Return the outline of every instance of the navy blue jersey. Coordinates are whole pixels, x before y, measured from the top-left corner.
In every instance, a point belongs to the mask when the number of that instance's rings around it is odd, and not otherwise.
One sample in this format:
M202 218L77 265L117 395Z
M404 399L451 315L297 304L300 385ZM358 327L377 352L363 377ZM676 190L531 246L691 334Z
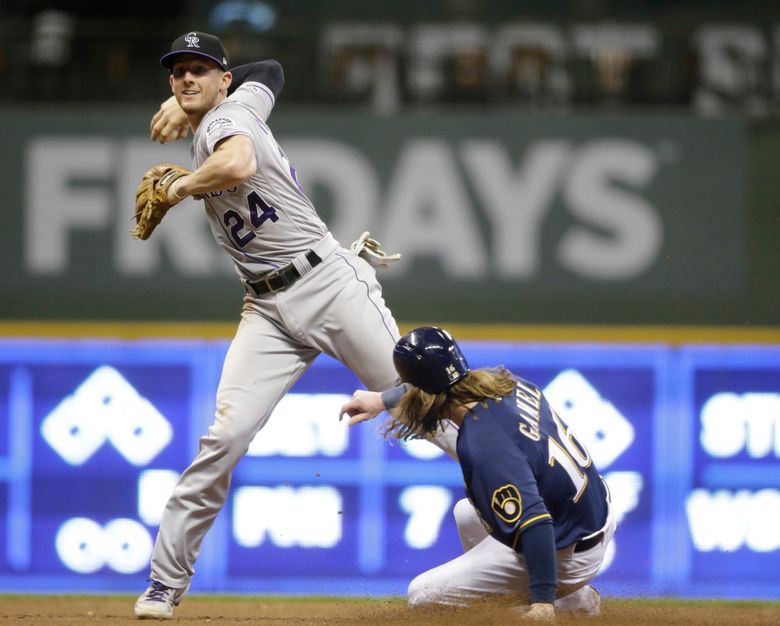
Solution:
M457 451L469 497L496 539L519 551L521 533L535 524L553 522L556 547L561 549L601 529L606 521L607 511L605 487L585 448L571 435L566 425L549 405L539 388L528 382L518 378L514 392L498 400L490 400L478 404L464 416L457 440Z

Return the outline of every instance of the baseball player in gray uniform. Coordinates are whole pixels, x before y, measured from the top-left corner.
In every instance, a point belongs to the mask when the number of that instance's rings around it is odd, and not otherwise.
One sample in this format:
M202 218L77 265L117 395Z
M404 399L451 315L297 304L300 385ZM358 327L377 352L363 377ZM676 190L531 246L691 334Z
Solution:
M190 195L203 199L214 238L232 260L246 292L240 323L226 356L217 393L215 421L201 439L198 456L182 474L165 509L152 556L150 584L134 605L138 618L168 618L188 588L202 540L226 500L232 470L281 399L322 351L337 359L356 373L369 390L390 388L398 381L391 354L399 333L395 320L386 306L371 261L381 266L391 259L365 234L350 250L339 246L298 184L295 170L266 123L283 83L282 67L273 60L253 63L229 70L228 56L219 38L196 30L178 37L160 63L169 70L174 102L167 102L152 122L152 136L164 141L186 135L175 116L185 116L194 134L192 144L194 171L173 182L167 193L172 205ZM454 456L454 436L444 432L435 443Z

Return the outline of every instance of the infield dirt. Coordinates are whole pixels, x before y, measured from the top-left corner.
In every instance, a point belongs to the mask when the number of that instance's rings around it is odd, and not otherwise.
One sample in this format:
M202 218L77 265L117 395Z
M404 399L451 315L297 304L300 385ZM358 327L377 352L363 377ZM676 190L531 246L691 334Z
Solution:
M524 622L504 606L486 604L470 610L422 611L409 610L402 599L263 598L190 596L177 609L172 624L256 624L272 626L303 625L333 625L406 626L415 625L450 626L505 625ZM703 624L714 626L737 624L743 626L780 624L780 603L655 601L629 600L612 600L608 598L603 600L601 617L591 620L559 614L556 624L593 624L653 626ZM153 624L158 622L140 622L133 617L133 597L99 596L1 596L0 601L0 625L12 624L85 625Z

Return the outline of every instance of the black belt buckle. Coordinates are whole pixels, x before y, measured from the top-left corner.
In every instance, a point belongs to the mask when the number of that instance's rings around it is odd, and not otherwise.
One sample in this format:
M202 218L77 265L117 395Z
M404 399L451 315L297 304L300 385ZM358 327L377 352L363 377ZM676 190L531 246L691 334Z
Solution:
M252 286L259 295L263 295L269 293L275 293L283 290L290 286L299 276L297 269L292 265L288 265L265 276L262 280L252 284Z
M282 290L288 285L284 279L284 274L275 272L270 275L265 277L261 282L265 293L274 293Z
M302 276L292 262L284 267L271 272L258 281L249 284L258 296L281 291L290 286ZM312 268L319 264L323 261L313 250L309 250L306 254L306 258Z
M597 545L602 541L604 536L604 532L602 531L586 539L580 541L576 544L574 549L574 553L584 552L589 550Z

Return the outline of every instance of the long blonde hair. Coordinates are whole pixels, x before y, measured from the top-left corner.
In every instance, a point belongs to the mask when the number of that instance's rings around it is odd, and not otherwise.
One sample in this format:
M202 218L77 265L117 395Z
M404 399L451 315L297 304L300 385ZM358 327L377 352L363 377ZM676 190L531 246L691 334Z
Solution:
M441 420L445 419L451 408L474 402L485 402L491 399L497 399L510 393L515 387L516 379L505 367L500 366L493 368L486 368L469 371L464 377L447 390L436 394L428 393L419 388L412 386L410 390L403 395L397 407L392 410L391 419L385 424L383 432L385 437L405 440L425 437L433 434L438 430Z

